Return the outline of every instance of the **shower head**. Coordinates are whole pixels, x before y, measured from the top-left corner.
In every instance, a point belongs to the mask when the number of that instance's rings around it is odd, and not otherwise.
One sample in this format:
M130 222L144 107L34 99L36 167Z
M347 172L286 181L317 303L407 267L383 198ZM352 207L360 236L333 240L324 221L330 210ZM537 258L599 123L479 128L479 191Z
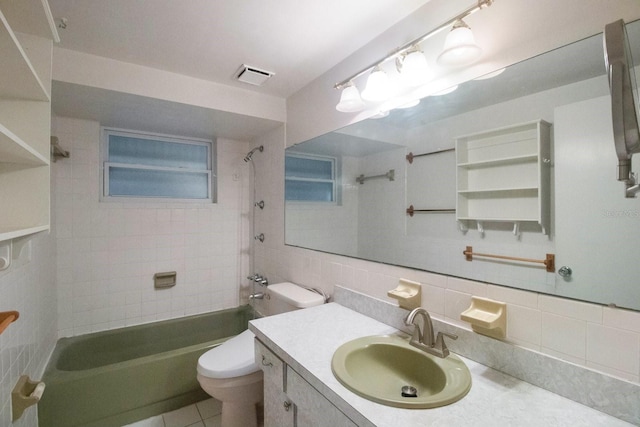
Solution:
M261 145L260 146L253 148L244 158L244 160L245 162L249 162L252 158L253 154L257 151L258 151L262 152L264 149L263 145Z

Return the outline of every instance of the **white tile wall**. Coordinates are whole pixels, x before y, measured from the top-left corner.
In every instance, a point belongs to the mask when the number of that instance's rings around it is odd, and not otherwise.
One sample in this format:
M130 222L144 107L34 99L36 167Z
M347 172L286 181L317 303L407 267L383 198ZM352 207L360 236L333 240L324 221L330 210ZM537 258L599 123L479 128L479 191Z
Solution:
M12 424L11 419L11 392L20 375L27 375L34 380L40 380L46 363L56 341L56 327L55 256L55 238L47 233L40 233L31 240L31 253L29 258L26 249L20 259L14 261L8 269L0 273L0 311L17 310L20 314L18 320L11 324L0 337L0 426L28 427L37 426L37 410L33 407L27 409L19 420Z
M248 150L248 143L219 139L217 145L218 203L155 203L99 202L100 172L99 156L100 126L97 122L69 118L53 117L53 132L71 152L71 159L53 163L53 173L57 180L52 197L56 199L55 226L57 233L57 272L59 336L68 336L227 308L239 305L239 277L247 271L248 219L247 215L250 185L248 165L241 160ZM177 285L172 289L154 290L153 274L161 271L177 271Z
M310 286L319 287L331 294L336 283L379 299L391 301L386 295L387 291L396 287L400 277L423 283L422 304L436 317L452 323L469 327L459 320L460 313L469 306L472 295L488 297L506 302L508 315L507 341L528 348L635 382L640 382L640 312L608 307L531 292L424 272L388 265L284 246L280 239L270 239L256 249L256 268L268 276L271 282L289 280ZM280 129L260 141L265 144L264 156L257 158L259 175L268 169L269 179L260 179L256 189L257 195L268 194L271 210L277 210L268 218L260 215L257 219L260 229L267 235L281 235L283 213L282 168L278 170L283 152Z

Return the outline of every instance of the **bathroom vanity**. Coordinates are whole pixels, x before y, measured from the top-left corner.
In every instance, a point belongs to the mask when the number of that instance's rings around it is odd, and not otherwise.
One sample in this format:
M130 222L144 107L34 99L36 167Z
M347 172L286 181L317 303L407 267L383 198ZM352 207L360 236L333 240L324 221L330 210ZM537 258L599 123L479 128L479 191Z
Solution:
M256 361L264 371L265 403L265 427L282 426L327 426L454 425L477 426L547 426L586 425L629 426L629 423L520 380L461 356L472 374L472 388L466 396L454 404L432 409L404 409L385 406L360 397L341 385L331 371L331 360L336 349L348 341L365 336L404 333L395 328L337 303L331 303L320 306L251 321L250 328L256 335Z

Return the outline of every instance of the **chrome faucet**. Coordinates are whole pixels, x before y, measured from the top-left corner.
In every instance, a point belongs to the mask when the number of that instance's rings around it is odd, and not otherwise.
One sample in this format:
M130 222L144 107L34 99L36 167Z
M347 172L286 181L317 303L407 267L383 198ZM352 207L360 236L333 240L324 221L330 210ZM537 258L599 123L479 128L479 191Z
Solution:
M406 326L414 325L414 329L412 337L410 341L411 345L437 357L445 358L449 355L449 351L444 341L444 335L454 340L458 338L457 335L444 332L438 332L437 336L434 340L434 331L430 315L424 308L418 307L410 312L404 320ZM423 320L421 328L415 317L421 317Z
M253 274L252 276L248 276L247 279L256 283L261 286L268 286L268 279L258 274Z
M256 292L258 293L253 293L249 295L249 299L264 299L265 294L262 292Z

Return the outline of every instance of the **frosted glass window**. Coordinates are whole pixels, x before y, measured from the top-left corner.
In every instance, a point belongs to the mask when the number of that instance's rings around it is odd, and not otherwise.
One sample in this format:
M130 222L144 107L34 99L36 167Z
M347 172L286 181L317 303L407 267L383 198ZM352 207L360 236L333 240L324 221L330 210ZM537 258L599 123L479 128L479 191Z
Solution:
M336 187L335 158L299 155L285 155L285 200L294 201L336 202Z
M314 158L300 157L287 155L285 159L285 176L288 178L326 179L327 180L333 180L333 165L334 163L331 158Z
M139 132L104 129L105 140L104 185L104 198L177 199L213 200L214 176L212 168L212 157L213 143L210 141L144 134Z
M155 166L203 170L207 170L209 165L208 158L208 147L203 145L199 145L161 141L130 137L121 135L111 135L109 139L109 161L113 163L128 163Z
M194 173L145 169L126 168L110 166L109 176L110 180L109 184L110 196L158 197L198 199L208 199L208 183L209 177L207 173Z

